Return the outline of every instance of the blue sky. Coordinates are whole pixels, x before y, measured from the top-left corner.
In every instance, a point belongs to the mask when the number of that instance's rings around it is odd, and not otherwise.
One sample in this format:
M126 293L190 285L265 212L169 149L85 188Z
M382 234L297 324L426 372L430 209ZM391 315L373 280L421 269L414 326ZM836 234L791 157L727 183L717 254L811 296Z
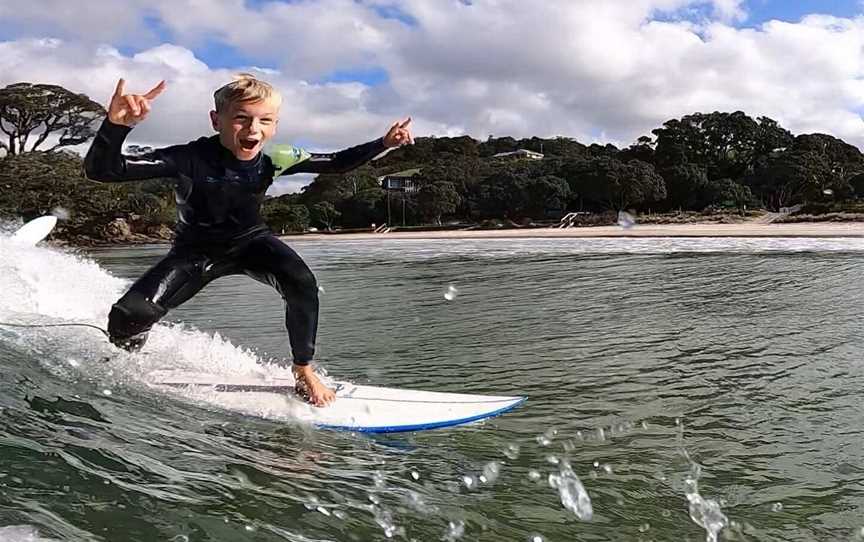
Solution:
M749 15L743 24L747 26L759 24L769 20L776 19L791 22L796 22L806 15L814 13L828 14L840 17L851 17L861 14L864 10L860 0L751 0L745 4Z

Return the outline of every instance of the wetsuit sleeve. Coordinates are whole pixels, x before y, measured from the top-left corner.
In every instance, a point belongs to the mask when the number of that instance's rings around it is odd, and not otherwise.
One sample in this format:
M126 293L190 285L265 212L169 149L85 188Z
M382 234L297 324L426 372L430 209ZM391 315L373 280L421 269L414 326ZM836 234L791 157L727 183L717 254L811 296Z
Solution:
M279 147L270 155L276 168L276 175L289 175L297 173L344 173L368 162L388 149L383 145L383 137L375 140L334 153L310 153L304 150L292 147Z
M87 178L100 182L115 182L176 177L178 173L178 151L184 146L177 146L158 149L141 155L130 156L122 154L122 146L131 128L126 126L115 124L106 119L99 129L84 160L84 171Z

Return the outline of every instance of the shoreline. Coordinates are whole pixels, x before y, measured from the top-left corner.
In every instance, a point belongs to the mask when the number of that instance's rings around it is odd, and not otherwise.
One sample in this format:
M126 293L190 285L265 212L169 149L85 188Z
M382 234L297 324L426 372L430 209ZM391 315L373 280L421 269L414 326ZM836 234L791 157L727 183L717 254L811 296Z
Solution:
M734 237L757 238L864 238L864 222L848 222L844 223L830 222L817 223L784 223L776 224L743 223L731 224L693 223L686 224L638 225L626 229L619 226L598 226L565 228L541 228L477 230L415 231L380 233L316 233L279 235L285 242L336 240L348 241L365 240L499 239L614 238L687 238Z

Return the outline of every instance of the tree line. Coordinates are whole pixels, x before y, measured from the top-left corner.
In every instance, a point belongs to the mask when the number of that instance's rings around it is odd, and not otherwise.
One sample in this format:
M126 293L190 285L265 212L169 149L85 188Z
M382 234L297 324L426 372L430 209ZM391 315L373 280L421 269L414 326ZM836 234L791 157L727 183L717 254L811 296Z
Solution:
M328 229L368 227L372 224L426 225L450 222L473 223L494 219L518 222L554 220L571 211L598 213L621 210L661 212L772 209L802 205L807 212L824 212L855 201L864 193L864 155L854 146L827 134L794 135L773 119L735 112L694 113L664 123L628 147L581 143L569 137L537 138L490 137L482 142L469 137L419 137L414 145L397 148L384 157L343 175L319 175L299 193L267 198L262 212L276 231L303 231L311 226ZM80 155L63 150L92 139L105 110L87 97L55 85L20 83L0 88L0 188L0 217L33 217L63 206L71 213L63 228L70 236L85 235L98 238L109 220L132 217L145 226L173 223L173 197L169 180L106 186L83 179ZM411 189L406 191L386 191L380 179L393 174ZM521 150L542 154L541 160L514 153ZM147 150L130 146L126 152Z

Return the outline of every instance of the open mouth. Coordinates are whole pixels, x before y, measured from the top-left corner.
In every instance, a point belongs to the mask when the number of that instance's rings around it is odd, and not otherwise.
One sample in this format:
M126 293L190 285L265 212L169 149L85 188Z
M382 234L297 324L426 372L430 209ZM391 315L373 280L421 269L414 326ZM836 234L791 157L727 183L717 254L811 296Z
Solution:
M241 139L239 142L242 149L248 151L254 150L260 142L259 140Z

